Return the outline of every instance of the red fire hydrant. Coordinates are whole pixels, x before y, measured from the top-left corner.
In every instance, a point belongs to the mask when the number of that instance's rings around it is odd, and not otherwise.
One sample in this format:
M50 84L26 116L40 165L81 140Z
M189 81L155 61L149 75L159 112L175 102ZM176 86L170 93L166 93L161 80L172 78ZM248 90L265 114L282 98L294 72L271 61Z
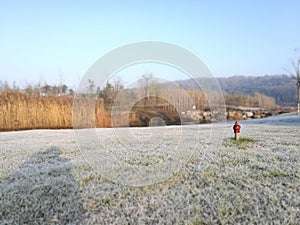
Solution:
M235 136L234 137L235 140L239 140L239 136L241 127L238 123L237 121L236 121L233 127L234 132Z

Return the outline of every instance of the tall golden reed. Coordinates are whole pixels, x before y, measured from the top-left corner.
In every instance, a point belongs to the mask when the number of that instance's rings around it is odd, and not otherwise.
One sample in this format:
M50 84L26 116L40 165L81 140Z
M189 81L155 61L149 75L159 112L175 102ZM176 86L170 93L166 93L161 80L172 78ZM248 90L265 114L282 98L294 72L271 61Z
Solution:
M38 94L30 93L30 94L21 92L17 90L8 89L0 93L0 131L7 131L31 129L63 129L72 128L72 115L73 99L70 95L56 96L50 95L46 96L42 96ZM104 111L101 100L99 98L96 105L96 127L110 127L110 121L109 114Z

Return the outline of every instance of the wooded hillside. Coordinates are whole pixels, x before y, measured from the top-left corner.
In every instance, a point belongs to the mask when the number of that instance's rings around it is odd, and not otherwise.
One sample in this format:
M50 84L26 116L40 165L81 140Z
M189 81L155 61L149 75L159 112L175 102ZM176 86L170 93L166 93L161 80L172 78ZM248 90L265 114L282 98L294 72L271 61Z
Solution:
M222 89L225 93L230 94L238 95L253 96L257 92L275 98L276 102L276 105L283 106L296 106L296 102L297 94L296 84L294 79L288 76L284 75L266 75L264 76L233 76L226 78L217 78ZM195 82L191 80L180 81L180 86L186 89L200 88L195 86ZM208 79L201 78L196 81L200 84L203 83L209 83Z

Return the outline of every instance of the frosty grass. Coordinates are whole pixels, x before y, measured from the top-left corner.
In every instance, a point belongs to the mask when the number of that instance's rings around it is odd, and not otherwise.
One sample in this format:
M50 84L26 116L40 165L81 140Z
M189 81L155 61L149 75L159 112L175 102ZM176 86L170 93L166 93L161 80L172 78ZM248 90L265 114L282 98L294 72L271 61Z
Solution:
M0 133L0 163L0 224L300 224L300 126L294 126L255 124L242 124L241 142L232 141L232 130L230 122L228 125L216 125L225 131L223 137L214 137L214 132L209 129L210 125L199 125L199 145L189 160L176 172L172 176L154 184L143 186L131 186L123 185L92 169L85 160L78 148L73 130L40 130ZM166 159L172 148L160 150L149 158L131 158L128 154L119 159L125 162L147 167ZM111 130L99 129L102 141L109 147L108 139L112 136L104 134ZM188 148L196 143L186 141L184 145ZM191 125L191 133L196 131Z

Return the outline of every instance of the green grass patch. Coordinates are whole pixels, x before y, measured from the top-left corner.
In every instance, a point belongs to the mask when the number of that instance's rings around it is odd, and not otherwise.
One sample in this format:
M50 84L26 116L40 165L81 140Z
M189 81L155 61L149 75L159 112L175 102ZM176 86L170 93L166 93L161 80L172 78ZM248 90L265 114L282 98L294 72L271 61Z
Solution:
M288 177L289 175L285 173L280 171L281 170L275 169L273 170L268 173L263 174L263 176L269 178L284 177Z
M250 138L246 137L240 137L239 140L235 140L234 138L229 138L225 140L228 141L232 143L254 143L258 141L255 139Z
M4 172L0 171L0 180L4 179L5 175Z
M223 145L226 147L231 147L241 149L245 149L245 150L252 146L258 140L246 137L240 137L240 139L238 140L233 139L235 138L228 138L223 141Z
M257 140L250 138L246 137L242 137L238 140L234 140L234 138L231 138L232 140L233 141L241 143L252 143L257 142Z
M80 183L81 187L83 185L85 185L94 179L94 176L92 175L88 175L90 176L87 176L83 178L82 179Z

